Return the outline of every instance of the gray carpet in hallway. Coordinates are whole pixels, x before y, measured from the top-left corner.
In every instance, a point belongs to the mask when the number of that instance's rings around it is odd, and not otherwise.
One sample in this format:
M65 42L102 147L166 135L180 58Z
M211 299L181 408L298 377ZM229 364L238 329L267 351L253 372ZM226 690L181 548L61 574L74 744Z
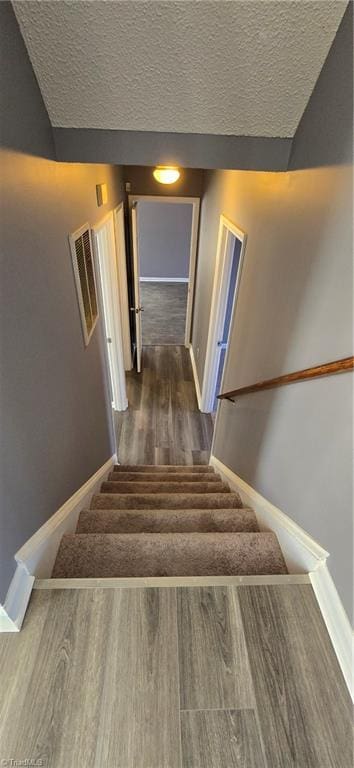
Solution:
M144 309L142 317L142 333L143 345L184 344L188 283L147 283L141 282L140 288L141 303Z

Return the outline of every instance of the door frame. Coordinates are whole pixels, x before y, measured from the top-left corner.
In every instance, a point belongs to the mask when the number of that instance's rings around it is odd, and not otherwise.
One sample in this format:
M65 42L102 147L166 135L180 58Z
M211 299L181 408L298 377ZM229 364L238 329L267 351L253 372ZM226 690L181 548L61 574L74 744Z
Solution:
M128 406L126 390L125 372L123 350L123 344L119 286L114 218L113 210L98 223L92 227L92 231L98 278L100 307L103 319L103 331L105 343L105 356L107 371L112 383L112 409L123 412ZM108 227L107 236L109 238L112 250L107 264L101 259L96 239L101 230ZM112 330L112 349L116 352L112 356L112 378L111 376L105 327L105 321L106 315Z
M132 279L134 295L134 301L130 311L134 311L135 325L135 347L136 367L137 373L141 373L142 363L142 324L141 313L143 309L141 305L140 294L140 263L138 243L137 214L137 203L133 202L130 213L131 213L131 238L132 242L133 270Z
M195 285L197 254L200 208L200 197L155 195L129 194L128 197L130 227L131 225L131 212L134 202L138 202L143 200L159 202L169 204L174 204L179 203L192 205L192 217L189 264L188 289L185 330L185 338L184 343L186 347L190 347L191 339L191 331Z
M241 243L241 248L231 315L229 333L229 340L234 327L237 301L247 239L247 234L221 213L219 225L211 307L205 363L200 408L202 412L209 413L213 411L215 392L220 356L220 350L217 345L218 339L222 331L221 324L224 317L223 311L227 300L232 262L232 255L230 255L230 235L236 237ZM226 352L221 383L221 391L222 389L230 351L228 343Z
M119 295L121 314L124 363L126 371L132 369L132 356L129 309L127 271L126 256L125 224L124 215L124 204L122 201L113 211L115 235L117 263Z

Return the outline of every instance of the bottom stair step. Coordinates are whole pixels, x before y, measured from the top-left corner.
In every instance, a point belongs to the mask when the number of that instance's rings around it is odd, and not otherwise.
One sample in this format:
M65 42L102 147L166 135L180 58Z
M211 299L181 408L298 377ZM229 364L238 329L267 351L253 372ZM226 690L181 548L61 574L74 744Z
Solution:
M270 532L256 533L168 533L156 534L152 533L130 534L66 534L62 538L52 575L53 578L95 578L134 577L189 576L285 574L287 570L276 536Z
M83 510L80 514L76 533L142 533L191 532L226 532L245 531L254 532L259 530L254 510L247 508L240 509L183 509L175 510L171 509L131 510L107 509L95 510Z

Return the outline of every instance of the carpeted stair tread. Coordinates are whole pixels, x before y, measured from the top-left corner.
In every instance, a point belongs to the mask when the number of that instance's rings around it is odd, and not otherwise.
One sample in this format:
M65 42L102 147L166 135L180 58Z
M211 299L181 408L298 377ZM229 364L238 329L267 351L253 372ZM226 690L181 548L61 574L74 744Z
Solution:
M194 482L192 487L190 483L176 482L170 482L158 483L140 481L142 482L130 481L126 482L122 481L106 481L101 484L101 493L139 494L140 493L169 493L173 494L188 493L230 493L230 488L226 483L220 482Z
M133 509L137 510L150 509L179 509L242 508L242 501L238 493L228 491L224 493L145 493L138 494L122 493L98 493L92 497L91 505L91 509Z
M113 471L118 472L127 472L162 473L191 473L214 473L214 468L210 465L144 465L114 465Z
M155 509L149 510L83 510L80 514L76 533L132 533L196 532L257 531L259 530L254 510L247 508L240 509L201 509L159 510Z
M108 481L126 481L149 482L186 482L190 483L197 482L220 482L221 480L220 475L213 473L182 473L184 472L176 473L156 473L125 472L118 472L114 471L109 473L108 477Z
M83 534L65 534L62 539L52 574L53 578L83 578L185 576L274 574L286 574L287 569L275 534L267 532L249 533L199 533Z

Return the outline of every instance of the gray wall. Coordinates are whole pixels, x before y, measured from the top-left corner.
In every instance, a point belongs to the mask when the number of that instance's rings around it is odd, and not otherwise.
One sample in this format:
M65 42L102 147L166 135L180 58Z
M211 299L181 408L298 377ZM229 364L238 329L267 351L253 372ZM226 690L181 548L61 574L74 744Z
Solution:
M192 340L201 383L203 377L219 216L223 213L249 234L224 386L226 390L353 354L352 321L352 157L351 153L352 123L350 110L340 110L348 116L336 125L336 165L325 164L327 138L322 126L323 114L338 103L338 87L342 100L352 101L351 12L349 8L295 139L293 161L296 166L306 164L312 150L324 165L315 169L276 174L250 173L231 171L207 173L202 206L195 314ZM236 404L225 402L221 405L213 452L223 462L297 522L330 552L329 567L346 610L352 614L352 374L343 374L240 398Z
M1 120L1 297L0 301L1 381L0 399L1 443L0 600L4 598L15 567L14 553L56 510L76 490L109 458L113 451L113 437L110 431L109 405L102 361L103 345L101 326L97 326L88 348L84 347L67 235L87 221L92 225L99 221L122 197L120 170L104 166L67 165L48 159L53 153L49 121L10 4L1 2L0 6L1 92L3 110ZM101 181L108 184L109 204L99 209L96 204L95 185Z
M192 217L193 209L191 204L177 203L173 204L150 201L140 201L138 205L138 231L140 266L140 277L181 278L188 278L189 272L189 264Z
M133 165L160 164L164 165L175 164L182 167L197 168L208 168L268 170L276 171L286 169L291 148L291 138L280 138L156 132L65 128L54 128L54 137L58 159L65 161L94 162L108 162Z

